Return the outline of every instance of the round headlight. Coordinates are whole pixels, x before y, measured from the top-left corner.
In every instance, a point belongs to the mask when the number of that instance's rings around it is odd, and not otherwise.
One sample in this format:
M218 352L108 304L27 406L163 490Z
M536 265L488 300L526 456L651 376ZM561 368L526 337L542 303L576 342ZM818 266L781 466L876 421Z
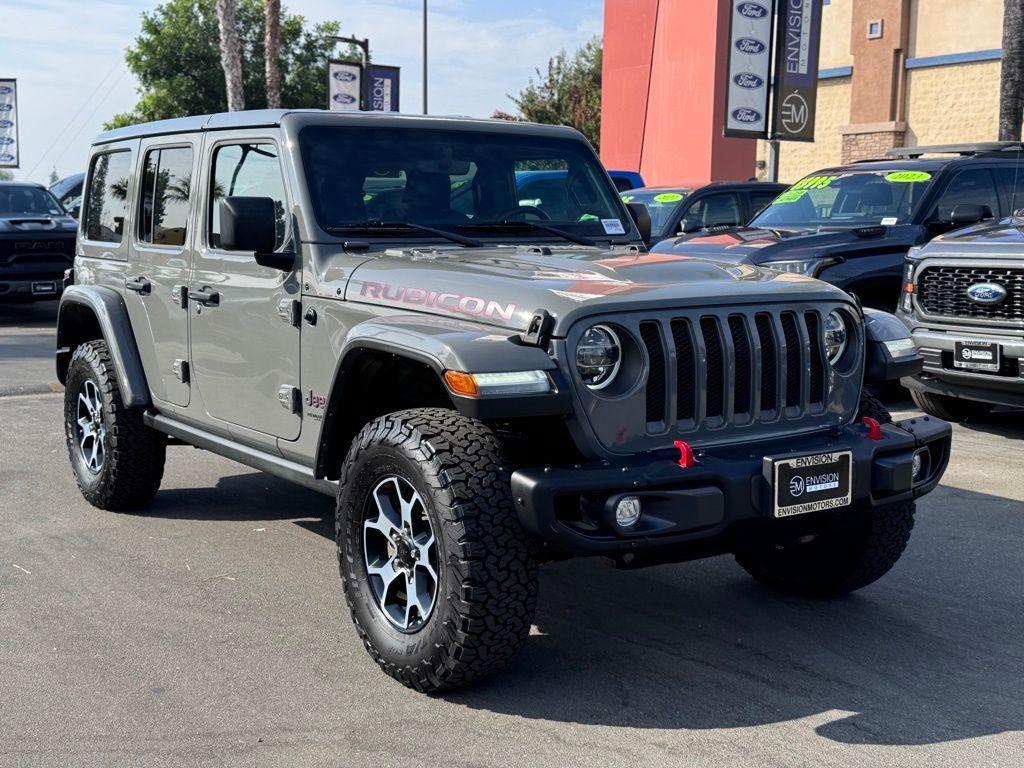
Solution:
M617 334L607 325L595 325L588 329L582 336L577 346L576 355L577 370L582 381L592 389L600 389L610 384L617 374L621 363L621 345Z
M848 333L846 323L839 312L833 311L825 318L824 340L827 356L830 364L835 365L843 355L847 345Z

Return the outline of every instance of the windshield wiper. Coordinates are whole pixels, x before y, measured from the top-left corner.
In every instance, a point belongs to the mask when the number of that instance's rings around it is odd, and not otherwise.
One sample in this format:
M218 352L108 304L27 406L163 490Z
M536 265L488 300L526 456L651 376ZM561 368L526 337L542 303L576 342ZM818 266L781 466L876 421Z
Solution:
M478 240L460 235L456 233L419 224L407 222L370 221L363 223L346 225L326 228L329 233L374 233L387 230L396 230L417 231L437 236L462 245L466 247L478 248L483 247L484 243Z
M505 228L526 228L532 230L544 231L575 243L586 246L597 247L598 243L593 239L571 233L564 230L534 221L516 220L496 220L467 224L460 224L456 228L477 231L495 231Z

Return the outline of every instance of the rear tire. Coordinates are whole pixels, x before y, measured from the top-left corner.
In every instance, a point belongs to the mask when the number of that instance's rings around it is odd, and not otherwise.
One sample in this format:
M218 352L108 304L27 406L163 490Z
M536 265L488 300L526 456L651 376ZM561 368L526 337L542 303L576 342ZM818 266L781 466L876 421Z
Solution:
M95 340L78 346L71 358L65 385L64 407L66 442L76 481L85 499L95 507L115 511L137 509L147 504L158 491L163 474L166 452L166 437L143 424L142 410L126 408L123 404L115 370L105 341Z
M737 562L756 580L779 591L805 597L828 598L838 597L867 586L880 578L894 566L906 548L914 523L915 503L907 501L872 508L862 511L852 530L846 527L818 534L813 540L782 544L768 544L736 554Z
M536 604L538 571L528 538L518 520L510 493L510 480L498 440L487 426L448 409L412 409L382 416L367 424L355 439L342 468L336 516L336 536L342 585L358 633L368 652L382 670L409 688L432 693L464 686L505 666L521 647L529 633Z
M947 421L960 422L983 416L990 412L994 406L992 404L936 394L911 390L911 396L916 405L922 410L931 415Z

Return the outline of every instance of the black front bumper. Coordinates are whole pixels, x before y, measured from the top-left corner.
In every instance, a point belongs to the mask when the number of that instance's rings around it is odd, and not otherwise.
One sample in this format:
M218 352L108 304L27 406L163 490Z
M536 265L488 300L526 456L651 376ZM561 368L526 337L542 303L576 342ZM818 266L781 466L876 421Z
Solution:
M938 419L923 417L882 426L882 439L872 439L864 425L855 425L831 432L701 451L695 466L683 469L670 453L642 461L516 470L512 477L513 496L522 525L557 555L602 555L647 554L663 560L680 560L734 550L746 536L760 537L784 530L791 532L810 531L839 521L864 508L917 498L935 488L948 464L951 441L951 425ZM851 503L848 507L778 519L773 516L766 457L805 455L848 450L852 453ZM635 531L618 528L610 512L618 496L638 496L645 512ZM920 448L928 448L927 470L919 483L912 482L912 457Z

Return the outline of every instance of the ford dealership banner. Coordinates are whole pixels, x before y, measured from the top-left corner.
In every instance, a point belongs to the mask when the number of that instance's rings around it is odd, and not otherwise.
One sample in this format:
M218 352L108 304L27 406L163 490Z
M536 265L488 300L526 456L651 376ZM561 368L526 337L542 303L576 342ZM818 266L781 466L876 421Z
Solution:
M782 0L779 12L776 47L776 63L773 102L773 137L782 140L813 142L814 132L822 8L821 0Z
M363 70L362 65L350 62L330 61L328 65L328 109L332 111L358 111L361 107L362 81Z
M726 100L725 135L748 138L765 138L768 130L768 98L770 82L772 28L775 0L731 0L730 6L728 87Z
M386 111L395 112L399 111L399 67L373 64L368 66L367 89L367 108L371 111Z
M16 81L12 79L0 79L0 168L19 168L17 98Z

